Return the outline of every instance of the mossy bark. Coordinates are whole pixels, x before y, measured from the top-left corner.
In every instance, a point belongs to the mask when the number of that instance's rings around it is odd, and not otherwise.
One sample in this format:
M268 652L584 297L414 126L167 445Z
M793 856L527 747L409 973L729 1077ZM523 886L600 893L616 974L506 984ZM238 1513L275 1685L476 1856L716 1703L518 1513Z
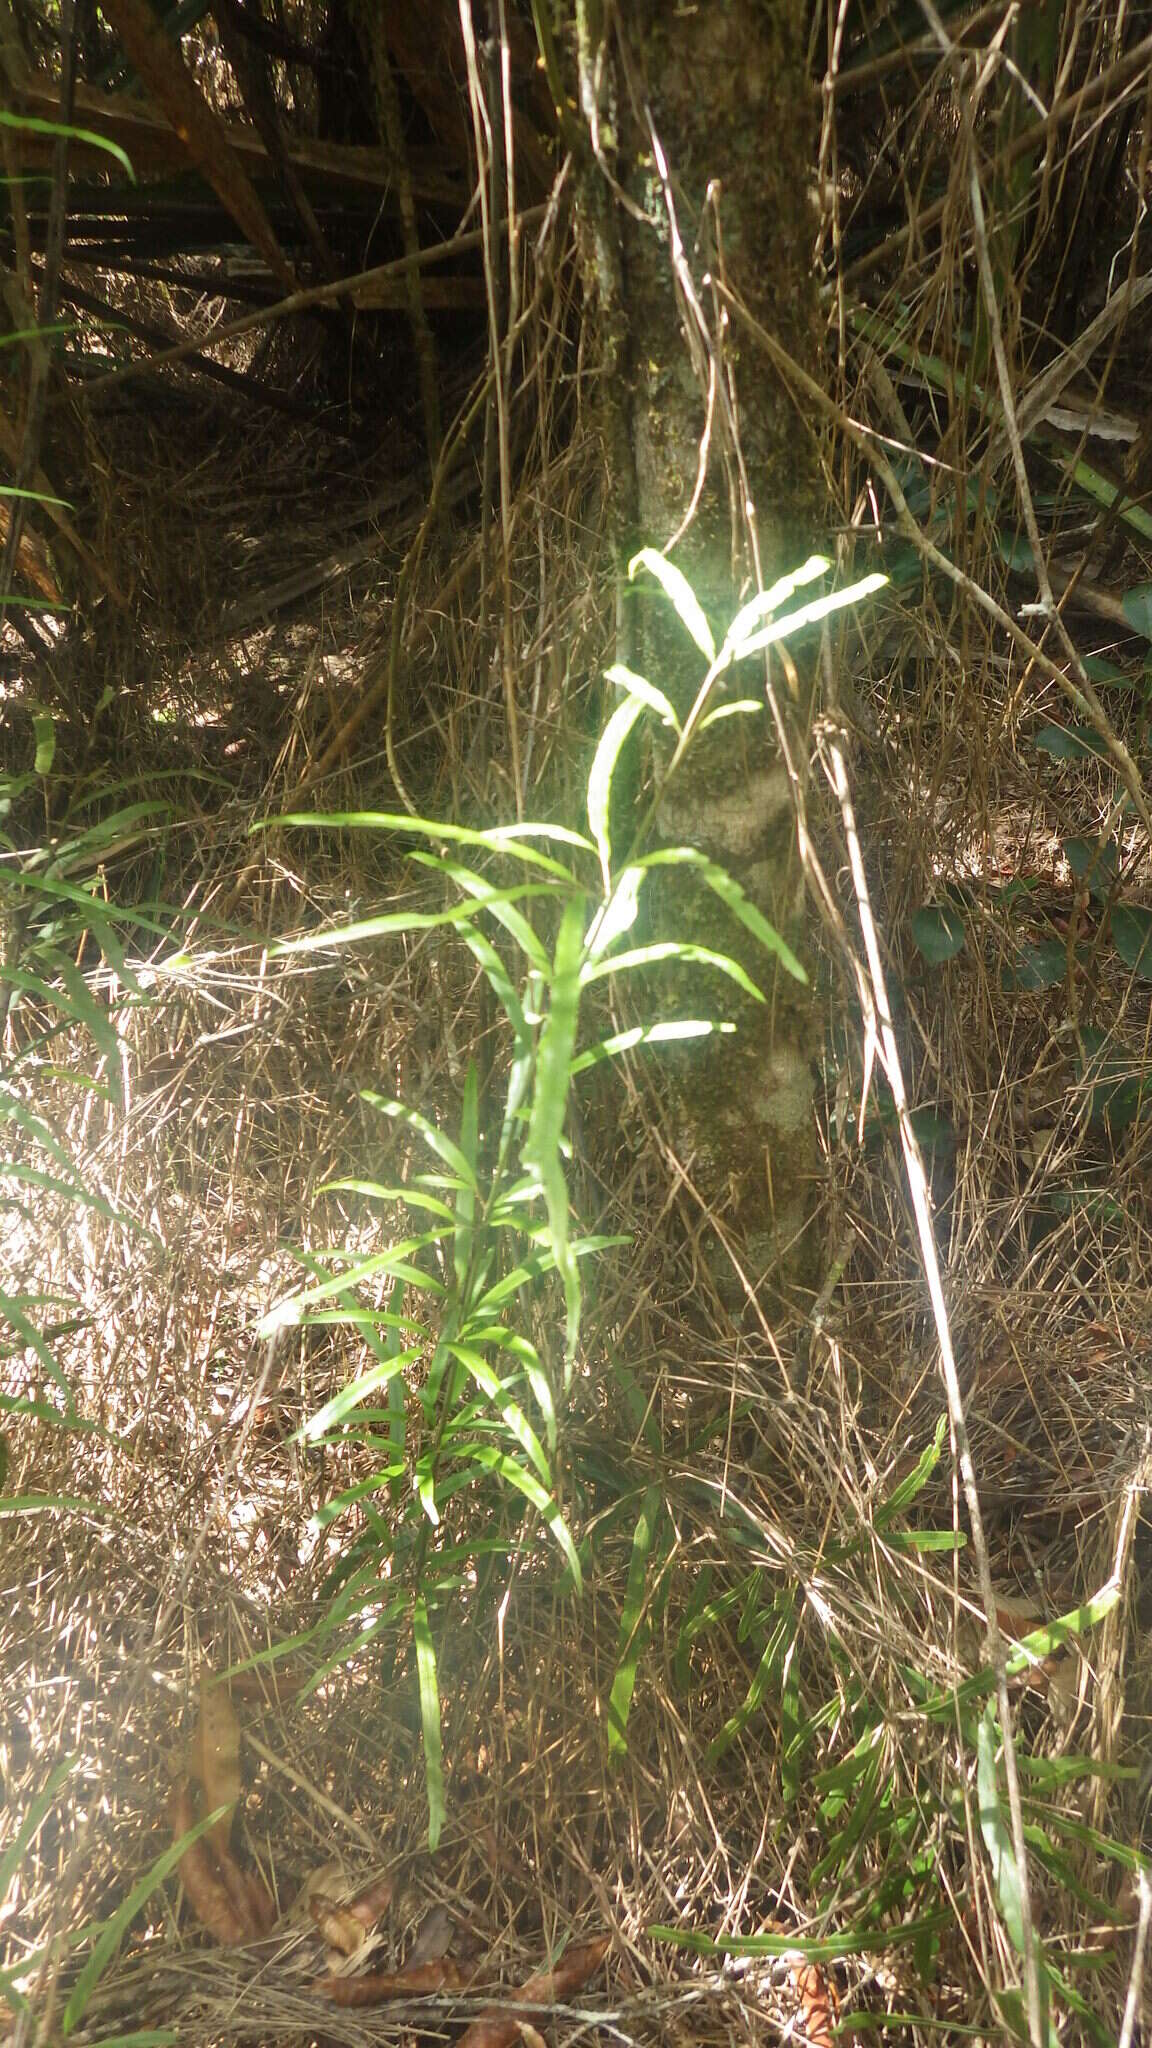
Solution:
M603 209L605 157L615 152L615 254L608 258L602 219L592 230L608 358L605 395L622 561L643 543L663 548L684 520L696 488L707 409L699 349L689 343L654 135L668 163L679 229L702 307L716 321L704 272L714 267L802 365L815 370L821 323L811 259L813 224L809 203L815 115L803 55L803 12L795 0L733 0L682 8L658 0L630 0L615 72L583 53L583 112L597 89L600 157L586 180ZM762 1301L792 1297L812 1286L820 1252L813 1220L820 1171L813 1106L813 1017L807 993L730 921L713 895L679 883L657 912L662 927L737 956L769 997L763 1006L742 998L717 975L710 1013L736 1022L739 1036L704 1041L677 1059L678 1142L716 1225L716 1283L735 1303L744 1291L719 1243L726 1236ZM714 403L707 468L694 515L674 552L719 633L756 583L747 487L765 583L805 559L822 526L818 466L812 435L774 369L730 326L722 336L724 373L731 375L737 432ZM803 957L805 918L792 789L770 719L725 718L698 740L660 807L660 837L700 848L726 868ZM701 680L701 658L664 602L632 591L625 598L626 656L686 710ZM804 676L794 690L777 667L776 686L790 729L794 761L806 761L809 706ZM764 685L752 663L737 672L740 697Z

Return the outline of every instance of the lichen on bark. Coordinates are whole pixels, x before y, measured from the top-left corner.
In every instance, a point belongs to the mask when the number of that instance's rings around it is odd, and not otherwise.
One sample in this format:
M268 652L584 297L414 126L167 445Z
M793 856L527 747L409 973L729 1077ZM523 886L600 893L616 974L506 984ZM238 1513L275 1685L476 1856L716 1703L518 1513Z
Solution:
M819 475L812 435L775 371L717 319L704 272L722 263L727 282L807 369L817 367L820 329L807 195L812 163L813 105L803 61L803 15L795 0L739 0L687 8L638 0L616 16L615 159L619 302L612 310L613 374L605 383L610 444L632 472L615 480L621 564L641 545L664 547L698 501L674 553L719 634L755 582L754 520L764 581L794 567L811 549L820 527ZM681 871L662 883L661 926L735 956L767 994L759 1005L716 976L711 1011L736 1023L738 1037L706 1040L675 1056L677 1144L693 1161L693 1180L762 1298L790 1298L812 1286L819 1248L812 1222L820 1175L813 1110L812 1015L808 994L725 916L714 896ZM698 847L726 868L801 956L805 921L792 788L768 717L725 719L697 740L659 810L662 839ZM626 601L630 659L686 711L700 683L700 658L665 601L633 592ZM676 280L671 227L657 143L667 165L683 247L712 330L713 363L731 386L706 403L707 348L690 345L691 319ZM806 709L783 689L797 760L806 756ZM722 1293L737 1301L731 1261L720 1254L715 1279ZM742 696L758 681L751 663L737 674ZM709 413L708 461L701 487L698 471Z

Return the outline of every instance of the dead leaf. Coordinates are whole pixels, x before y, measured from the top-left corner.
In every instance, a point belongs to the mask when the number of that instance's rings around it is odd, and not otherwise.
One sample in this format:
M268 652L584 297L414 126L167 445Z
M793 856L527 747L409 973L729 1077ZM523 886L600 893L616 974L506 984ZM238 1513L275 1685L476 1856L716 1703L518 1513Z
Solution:
M223 1946L234 1946L267 1933L277 1918L274 1903L256 1872L242 1868L227 1849L222 1854L213 1846L211 1829L188 1848L177 1865L190 1904L201 1925ZM198 1816L190 1779L184 1778L169 1793L169 1820L177 1840L197 1824Z
M250 1929L231 1896L204 1836L193 1843L180 1859L178 1869L189 1902L196 1917L217 1942L225 1946L240 1945L249 1935ZM189 1783L185 1780L172 1788L169 1797L169 1818L177 1840L196 1825L197 1817Z
M328 1946L345 1956L352 1956L366 1941L368 1929L352 1912L347 1904L341 1905L321 1893L313 1893L308 1900L309 1911L317 1929Z
M367 1973L352 1977L328 1977L317 1980L315 1988L334 2004L348 2008L366 2007L405 1997L463 1989L469 1980L467 1973L457 1964L446 1958L434 1962L409 1965L393 1973Z
M346 1906L345 1910L351 1914L364 1929L371 1930L390 1906L394 1894L395 1884L391 1874L384 1873L361 1889Z
M518 1989L504 1994L506 2004L544 2005L564 1999L583 1987L603 1961L610 1945L610 1936L605 1935L568 1949L553 1969L537 1973ZM469 2026L461 2037L458 2048L515 2048L523 2022L494 2008Z
M226 1685L219 1681L203 1680L200 1687L200 1711L190 1744L189 1770L201 1787L207 1812L225 1805L229 1810L208 1832L208 1838L218 1856L228 1856L235 1810L243 1791L240 1757L240 1729Z
M424 1917L420 1924L407 1962L409 1966L437 1960L447 1954L452 1942L455 1931L451 1915L443 1905L435 1905Z
M834 1987L819 1964L797 1963L792 1970L792 1982L800 2003L800 2026L812 2048L835 2048L839 2003Z

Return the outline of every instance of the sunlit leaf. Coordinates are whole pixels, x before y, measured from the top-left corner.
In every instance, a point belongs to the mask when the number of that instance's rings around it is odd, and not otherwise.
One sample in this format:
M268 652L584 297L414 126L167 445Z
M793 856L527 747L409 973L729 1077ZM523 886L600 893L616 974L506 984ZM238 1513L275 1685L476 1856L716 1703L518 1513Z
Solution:
M587 810L590 830L598 850L605 890L610 886L611 868L610 814L612 780L622 747L645 706L639 697L629 696L611 715L599 742L589 775L587 789Z
M661 585L685 628L702 654L711 662L715 655L715 644L708 621L692 587L684 573L664 555L651 548L642 548L629 563L629 578L634 579L639 568L646 568Z
M679 733L681 728L673 706L665 694L646 679L622 664L615 664L606 671L606 679L639 699L657 714L661 721Z

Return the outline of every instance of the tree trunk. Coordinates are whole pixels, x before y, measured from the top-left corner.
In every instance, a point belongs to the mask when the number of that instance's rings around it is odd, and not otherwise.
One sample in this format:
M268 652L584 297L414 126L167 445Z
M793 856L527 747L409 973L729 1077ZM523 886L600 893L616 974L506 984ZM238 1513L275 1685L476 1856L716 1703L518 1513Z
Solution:
M695 512L673 552L708 613L718 643L739 602L806 558L819 529L818 461L812 436L775 371L721 320L705 274L720 275L809 372L817 368L820 322L811 255L815 224L808 203L815 107L803 60L802 9L792 0L732 0L693 7L629 0L614 69L596 47L595 26L580 1L582 110L599 152L585 182L585 221L602 322L609 448L623 564L640 544L663 548L681 528L698 491ZM813 1102L814 1017L808 993L726 917L710 891L691 892L679 878L657 911L661 927L736 956L769 998L758 1005L717 975L710 1014L735 1021L739 1036L703 1040L678 1059L677 1146L706 1205L718 1290L735 1307L752 1288L762 1307L811 1288L820 1251L814 1217L820 1170ZM700 848L726 869L803 958L804 904L789 770L771 718L726 717L697 740L659 809L660 838ZM623 596L623 658L663 688L683 715L697 694L704 664L665 602L631 589ZM776 661L770 678L799 775L806 769L810 685ZM676 275L676 243L660 161L662 153L704 332ZM734 671L730 696L765 696L765 672L750 660ZM707 421L711 432L701 488L701 447ZM709 355L720 380L708 402ZM609 199L608 167L619 184Z

